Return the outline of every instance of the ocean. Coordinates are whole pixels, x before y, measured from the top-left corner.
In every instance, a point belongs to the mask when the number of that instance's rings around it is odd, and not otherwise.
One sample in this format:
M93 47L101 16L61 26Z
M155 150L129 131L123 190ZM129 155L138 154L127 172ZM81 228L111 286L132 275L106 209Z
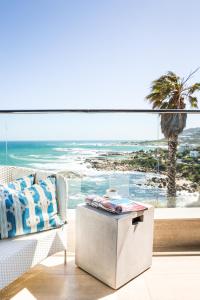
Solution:
M44 168L50 170L59 169L63 169L66 167L71 167L74 163L74 168L77 163L83 162L85 158L93 157L114 152L124 152L122 153L144 150L152 149L152 146L143 146L136 144L131 144L134 142L124 141L8 141L6 146L6 142L0 142L0 164L18 165L39 168Z
M39 169L52 170L64 170L73 171L82 175L81 178L75 178L69 179L69 197L68 208L75 208L77 204L83 202L86 195L91 194L105 195L107 188L116 188L122 197L130 197L140 202L146 202L151 203L156 206L163 207L167 207L166 196L166 190L145 185L146 180L155 176L159 177L161 175L154 173L148 173L132 171L98 171L92 168L85 161L85 159L107 156L116 154L116 159L118 153L124 156L128 153L141 150L148 151L156 146L146 145L131 141L8 141L7 144L4 142L0 142L0 165L6 165L21 166ZM188 203L188 195L183 193L177 196L176 206L186 206ZM195 202L198 195L191 195L189 203Z

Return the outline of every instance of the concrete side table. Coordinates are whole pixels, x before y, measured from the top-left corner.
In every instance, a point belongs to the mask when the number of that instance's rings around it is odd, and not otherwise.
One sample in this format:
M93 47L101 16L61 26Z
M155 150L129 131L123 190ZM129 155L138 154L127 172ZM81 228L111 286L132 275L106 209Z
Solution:
M85 205L81 205L77 207L76 214L76 242L75 261L78 266L114 289L117 289L150 267L152 260L153 232L153 207L149 205L148 209L143 212L136 212L119 215L117 215Z

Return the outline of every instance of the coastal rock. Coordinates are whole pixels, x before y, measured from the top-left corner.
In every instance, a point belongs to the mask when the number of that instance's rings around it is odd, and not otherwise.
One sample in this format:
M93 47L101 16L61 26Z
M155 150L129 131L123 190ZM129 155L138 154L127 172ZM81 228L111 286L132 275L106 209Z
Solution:
M193 193L197 191L198 189L198 185L187 180L184 180L180 178L177 178L176 188L178 192L185 191L189 193ZM145 184L147 186L149 186L157 188L166 188L167 186L167 177L152 177L150 180L149 178Z
M141 185L149 186L161 189L167 189L167 151L160 148L159 153L159 173L158 170L158 161L157 150L146 151L136 151L127 153L119 152L112 151L107 153L102 152L99 156L87 158L84 162L89 166L94 169L98 171L119 171L123 172L125 171L149 173L147 174L157 173L159 176L153 176ZM188 165L187 163L177 165L176 183L178 192L184 191L190 193L194 193L200 189L199 184L200 177L198 171L200 171L200 165L195 165L195 173L190 167L190 161ZM142 183L138 183L138 187L139 185Z

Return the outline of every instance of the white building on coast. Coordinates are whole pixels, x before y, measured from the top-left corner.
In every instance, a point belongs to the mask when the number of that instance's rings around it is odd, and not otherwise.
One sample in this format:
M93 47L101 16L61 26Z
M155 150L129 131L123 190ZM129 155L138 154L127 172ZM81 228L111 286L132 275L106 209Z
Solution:
M195 150L189 152L191 153L189 154L191 158L198 158L200 156L199 151Z

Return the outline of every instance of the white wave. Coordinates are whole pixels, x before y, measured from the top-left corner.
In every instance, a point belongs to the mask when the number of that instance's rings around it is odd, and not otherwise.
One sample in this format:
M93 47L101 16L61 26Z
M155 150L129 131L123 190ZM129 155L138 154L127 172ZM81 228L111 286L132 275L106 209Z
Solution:
M53 163L58 160L58 157L52 156L48 156L50 157L43 155L42 156L35 158L37 157L33 158L35 157L30 157L30 155L26 157L27 156L23 156L23 157L12 154L10 154L9 157L11 157L13 159L26 162L33 163L37 162L46 163ZM62 164L64 162L66 162L62 160ZM68 160L65 161L68 162ZM72 162L72 159L71 160Z
M96 177L92 177L90 176L91 177L86 176L88 177L84 177L83 180L84 181L89 181L87 180L94 182L99 183L103 182L107 180L106 178L102 176L100 177L101 176L98 177L94 176Z
M58 171L65 170L66 168L66 167L62 165L64 164L53 163L31 163L30 166L37 169L43 170Z
M101 142L97 142L93 141L95 142L85 142L87 143L82 142L78 142L70 143L70 144L71 145L75 145L86 146L93 146L100 147L105 145L106 144ZM68 143L64 145L69 145Z
M68 154L73 156L78 155L94 157L104 155L108 155L114 153L121 155L126 154L128 154L135 151L138 151L138 149L134 149L122 150L120 151L116 149L89 149L77 147L76 148L72 148L56 147L58 148L53 148L54 151L61 152L67 152ZM151 148L156 148L153 146L151 146ZM125 147L124 144L123 147ZM141 150L141 147L140 148Z
M43 157L43 154L42 156L40 155L35 155L31 154L29 155L28 156L28 157L39 158Z
M92 168L89 168L88 165L80 161L71 160L66 162L61 160L59 161L55 161L55 160L51 162L32 162L30 165L35 168L39 169L65 171L69 171L76 172L81 176L91 177L100 176L105 176L126 175L136 175L138 174L145 177L148 174L135 171L115 171L109 170L111 171L103 170L96 170ZM102 179L98 178L97 181L104 180L102 177ZM95 178L94 181L96 180Z
M94 149L90 149L76 148L53 148L54 151L61 152L67 152L69 156L70 155L75 155L92 156L97 156L98 154L98 150Z
M52 150L59 152L67 152L72 149L68 148L63 148L59 147L61 148L53 148Z
M23 157L12 154L9 154L9 157L16 160L24 161L28 161L33 162L34 161L38 161L38 158L33 158L29 156L25 157L27 156L23 156ZM41 160L46 161L44 159Z
M69 195L69 198L75 200L79 200L84 198L85 196L81 193L75 193L77 194L73 194Z
M190 193L186 191L182 191L177 193L177 201L176 199L177 206L182 207L189 206L187 207L191 206L192 208L193 204L195 207L195 204L199 203L200 196L199 192Z
M98 151L95 149L87 149L79 148L75 148L71 150L71 153L85 155L93 155L97 153Z

